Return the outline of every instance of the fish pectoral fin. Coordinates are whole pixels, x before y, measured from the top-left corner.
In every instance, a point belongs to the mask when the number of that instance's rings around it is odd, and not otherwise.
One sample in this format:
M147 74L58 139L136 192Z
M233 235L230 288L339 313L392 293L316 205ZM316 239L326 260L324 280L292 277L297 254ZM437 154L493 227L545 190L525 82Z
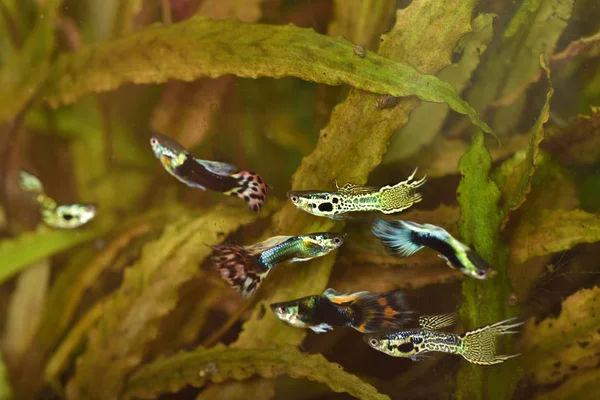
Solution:
M195 161L211 172L220 175L230 175L235 173L239 171L237 167L231 164L215 161L211 161L194 158L194 162Z
M317 325L309 328L315 332L318 333L325 333L325 332L333 330L333 327L330 325L326 323L324 323Z
M458 317L456 313L449 313L445 314L433 315L428 315L419 317L419 325L424 329L433 330L437 330L446 327L454 325Z
M449 267L453 269L458 269L448 258L443 255L439 254L438 253L438 257L444 260Z

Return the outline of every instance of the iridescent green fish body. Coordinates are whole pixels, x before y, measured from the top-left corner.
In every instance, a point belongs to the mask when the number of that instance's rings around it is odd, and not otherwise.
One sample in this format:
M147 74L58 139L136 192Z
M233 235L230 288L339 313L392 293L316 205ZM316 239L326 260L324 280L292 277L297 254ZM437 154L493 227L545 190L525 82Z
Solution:
M56 202L45 193L43 186L39 179L33 175L25 171L20 171L20 187L24 190L30 192L35 195L36 200L40 207L40 212L43 222L50 227L62 229L72 229L77 228L87 223L94 218L97 212L97 207L93 204L71 204L58 206Z
M260 210L266 198L267 186L259 174L248 171L240 171L233 165L221 162L202 160L194 158L181 144L166 136L155 132L149 141L155 155L167 172L186 185L203 190L208 189L228 195L240 197L256 212Z
M294 262L307 261L311 259L325 255L342 245L346 235L342 233L329 233L325 232L296 236L277 236L250 246L226 245L210 246L216 251L212 259L222 278L246 297L250 297L255 291L271 269L276 265L287 261Z
M349 212L372 211L379 211L385 214L390 214L399 212L409 208L422 200L422 195L415 190L424 184L426 177L413 181L417 169L407 179L394 185L387 185L379 188L355 185L347 182L342 188L336 184L336 191L332 192L322 191L289 191L287 196L297 208L317 216L339 219L342 214Z
M420 329L389 333L369 334L363 337L366 343L375 349L391 356L409 358L415 361L425 358L424 354L430 352L441 352L460 355L471 363L481 365L495 365L517 356L520 354L506 355L497 355L496 344L499 335L519 333L513 329L525 323L512 318L459 335L454 333L439 331L439 329L453 324L456 316L453 314L420 317Z

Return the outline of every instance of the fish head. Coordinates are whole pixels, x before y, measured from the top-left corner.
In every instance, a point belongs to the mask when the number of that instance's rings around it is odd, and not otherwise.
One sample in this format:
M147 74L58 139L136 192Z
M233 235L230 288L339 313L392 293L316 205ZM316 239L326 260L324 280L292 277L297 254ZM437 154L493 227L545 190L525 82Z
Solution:
M467 260L466 264L469 266L463 272L468 275L476 279L482 280L494 277L498 272L495 270L480 257L474 250L468 249L465 253Z
M174 140L166 136L159 133L153 133L150 139L150 144L156 157L164 163L168 160L170 161L178 158L180 154L187 152L184 147Z
M284 302L274 303L270 305L271 310L273 311L277 318L295 327L300 328L306 328L307 324L303 321L302 317L301 308L301 303L302 299Z
M315 254L315 256L322 256L339 247L343 244L347 234L339 232L318 232L320 233L315 233L304 235L304 241L308 248L312 250Z
M379 351L395 357L411 358L420 353L418 343L422 343L424 338L417 337L414 333L408 332L384 333L363 334L363 340L371 347Z
M333 218L335 216L340 213L340 209L336 206L341 203L339 197L337 194L329 192L311 191L291 191L286 194L287 196L296 207L304 211L317 216Z
M95 217L98 210L98 207L94 204L71 204L69 205L62 205L58 207L52 212L46 214L45 221L52 226L64 229L71 229L79 227L85 224Z

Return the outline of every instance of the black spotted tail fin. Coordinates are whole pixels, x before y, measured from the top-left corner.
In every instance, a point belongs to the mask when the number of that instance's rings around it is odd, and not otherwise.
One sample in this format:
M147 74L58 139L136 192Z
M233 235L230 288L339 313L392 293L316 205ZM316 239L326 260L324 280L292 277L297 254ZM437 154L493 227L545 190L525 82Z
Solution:
M238 196L244 200L250 207L253 211L258 212L260 211L266 199L267 185L261 176L255 173L248 171L240 171L240 172L230 175L238 181L238 185L233 189L225 193L228 194Z
M354 300L350 306L353 316L351 326L361 332L366 333L398 330L404 327L410 322L414 320L415 314L409 307L405 300L404 293L400 290L395 291L383 294L365 294Z
M259 262L260 253L256 253L244 247L235 245L219 245L210 247L215 251L212 260L221 277L233 288L242 293L244 298L251 297L269 272Z
M515 317L465 333L462 337L464 351L462 355L466 360L474 364L481 365L493 365L501 363L511 358L518 357L520 353L516 354L506 355L497 354L497 344L498 336L518 333L517 328L526 322Z

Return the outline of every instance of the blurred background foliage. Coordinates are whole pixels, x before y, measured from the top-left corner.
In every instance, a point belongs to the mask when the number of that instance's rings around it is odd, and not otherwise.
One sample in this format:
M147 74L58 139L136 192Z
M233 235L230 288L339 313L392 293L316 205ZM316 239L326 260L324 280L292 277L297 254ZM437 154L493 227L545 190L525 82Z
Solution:
M313 399L330 398L597 399L600 356L599 270L600 206L600 6L596 0L205 0L0 0L0 330L1 334L0 399L41 399L192 398ZM421 362L392 358L366 347L357 331L342 329L319 335L285 325L270 314L268 304L322 292L327 286L342 291L406 289L412 307L423 313L461 312L460 332L515 315L529 319L522 336L503 351L521 351L523 356L495 367L476 367L457 357L439 355ZM500 274L488 282L466 279L427 250L405 260L389 257L370 232L370 215L335 222L306 215L284 201L288 189L331 189L334 181L379 185L403 180L417 165L428 176L422 204L397 217L440 225L474 247ZM295 234L344 228L350 236L339 252L305 264L277 267L248 303L218 278L210 266L208 243L250 243L275 234ZM238 200L188 188L169 177L154 158L148 142L151 131L159 131L178 140L200 158L229 162L260 173L273 186L262 214L253 215ZM74 231L57 231L40 225L36 203L16 185L20 168L35 172L57 202L97 202L101 212L88 226Z

